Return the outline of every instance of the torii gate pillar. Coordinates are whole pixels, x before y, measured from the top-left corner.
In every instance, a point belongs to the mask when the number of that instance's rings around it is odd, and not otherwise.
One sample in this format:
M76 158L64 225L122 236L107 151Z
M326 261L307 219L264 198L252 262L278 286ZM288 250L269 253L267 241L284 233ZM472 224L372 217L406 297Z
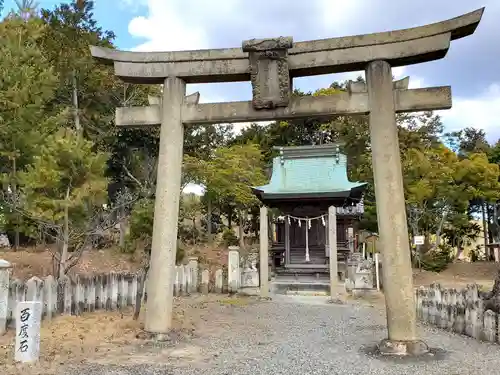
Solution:
M161 110L161 120L159 153L153 229L152 246L147 292L148 296L146 308L145 331L156 334L161 341L161 335L166 335L171 331L173 304L173 276L171 271L175 265L177 244L178 221L183 153L183 127L181 112L185 97L186 85L182 79L175 77L169 77L164 80L163 93L163 98L160 104Z
M383 281L386 304L388 335L388 339L383 341L379 347L381 352L387 354L420 354L428 351L427 345L417 339L416 328L416 316L411 263L401 162L395 109L391 65L385 61L375 61L369 63L366 68L366 77L370 111L369 120L372 154L372 161L376 199L377 218L383 251Z

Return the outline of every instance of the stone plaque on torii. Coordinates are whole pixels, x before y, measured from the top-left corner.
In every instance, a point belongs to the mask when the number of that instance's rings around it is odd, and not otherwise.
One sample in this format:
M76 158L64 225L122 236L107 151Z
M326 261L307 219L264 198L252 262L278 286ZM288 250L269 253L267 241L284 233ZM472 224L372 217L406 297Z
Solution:
M279 120L340 115L369 114L372 155L379 230L383 251L383 280L387 313L388 339L381 342L380 351L390 354L417 354L427 351L426 345L417 338L415 305L398 136L395 113L447 109L452 106L450 86L415 89L408 89L408 79L393 82L391 68L441 59L446 55L452 41L473 34L483 14L483 8L446 21L408 29L362 35L293 43L292 38L288 37L245 41L240 48L169 52L127 52L91 46L92 55L103 62L114 64L115 75L127 83L163 84L163 93L160 99L151 98L150 106L116 108L116 122L117 126L161 126L154 223L145 330L161 337L170 331L172 314L173 270L175 260L183 149L183 126L207 124ZM297 77L364 70L367 84L351 83L346 91L329 96L292 97L292 80ZM198 93L186 97L186 83L251 81L253 101L200 104ZM267 295L267 270L261 266L263 285L262 294ZM262 252L267 253L267 247L261 243Z

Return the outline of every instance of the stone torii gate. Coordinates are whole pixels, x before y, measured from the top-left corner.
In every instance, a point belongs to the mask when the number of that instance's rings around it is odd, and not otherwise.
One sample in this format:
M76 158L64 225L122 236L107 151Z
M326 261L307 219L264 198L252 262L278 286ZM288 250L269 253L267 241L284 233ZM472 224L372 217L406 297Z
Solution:
M121 126L161 126L159 158L149 285L145 329L160 339L170 331L172 314L173 271L177 239L177 225L183 151L183 126L205 124L279 120L320 116L369 114L373 166L379 230L383 248L382 259L387 315L388 338L379 345L381 352L391 354L416 354L426 352L428 347L417 338L415 305L398 136L395 114L401 112L447 109L451 108L451 90L449 86L417 89L407 89L407 82L393 85L391 68L444 58L452 41L473 34L483 14L483 8L446 21L408 29L362 35L294 43L290 37L244 41L241 48L170 52L127 52L91 46L92 55L103 62L114 64L115 75L127 83L163 84L163 95L159 102L146 107L129 107L116 109L116 125ZM298 77L358 70L366 70L366 84L350 84L348 91L329 96L291 98L293 78ZM232 82L251 80L253 101L198 104L199 94L186 97L186 83ZM267 294L267 271L263 271L264 287L261 293Z

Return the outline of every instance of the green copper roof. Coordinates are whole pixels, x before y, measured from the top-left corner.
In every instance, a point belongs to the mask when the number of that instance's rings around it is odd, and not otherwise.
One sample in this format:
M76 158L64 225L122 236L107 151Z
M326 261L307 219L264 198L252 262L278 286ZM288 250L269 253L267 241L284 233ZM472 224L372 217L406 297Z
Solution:
M289 195L296 196L307 195L330 196L347 197L351 196L351 191L357 191L357 195L362 191L366 183L350 182L347 176L347 159L345 155L340 153L337 145L324 145L320 146L308 146L280 148L280 155L273 159L272 177L269 184L253 188L254 192L259 195L282 197Z

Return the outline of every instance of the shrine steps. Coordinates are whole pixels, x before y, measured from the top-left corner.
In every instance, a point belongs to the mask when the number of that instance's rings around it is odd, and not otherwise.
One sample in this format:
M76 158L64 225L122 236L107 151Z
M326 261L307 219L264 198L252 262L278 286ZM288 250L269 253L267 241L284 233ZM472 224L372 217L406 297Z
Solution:
M309 252L309 260L308 264L312 264L327 265L327 258L325 253L324 245L322 248L318 247L312 247ZM293 248L293 246L290 250L290 263L296 264L305 263L305 248Z
M329 291L330 285L328 265L308 264L291 264L283 268L277 269L275 275L271 281L270 285L272 293L279 294L294 294L303 292L310 293L325 293Z
M283 279L279 280L272 280L270 285L271 293L276 294L285 294L306 292L328 293L330 286L329 280L318 280L312 279L308 280L304 279L300 280L290 280Z

